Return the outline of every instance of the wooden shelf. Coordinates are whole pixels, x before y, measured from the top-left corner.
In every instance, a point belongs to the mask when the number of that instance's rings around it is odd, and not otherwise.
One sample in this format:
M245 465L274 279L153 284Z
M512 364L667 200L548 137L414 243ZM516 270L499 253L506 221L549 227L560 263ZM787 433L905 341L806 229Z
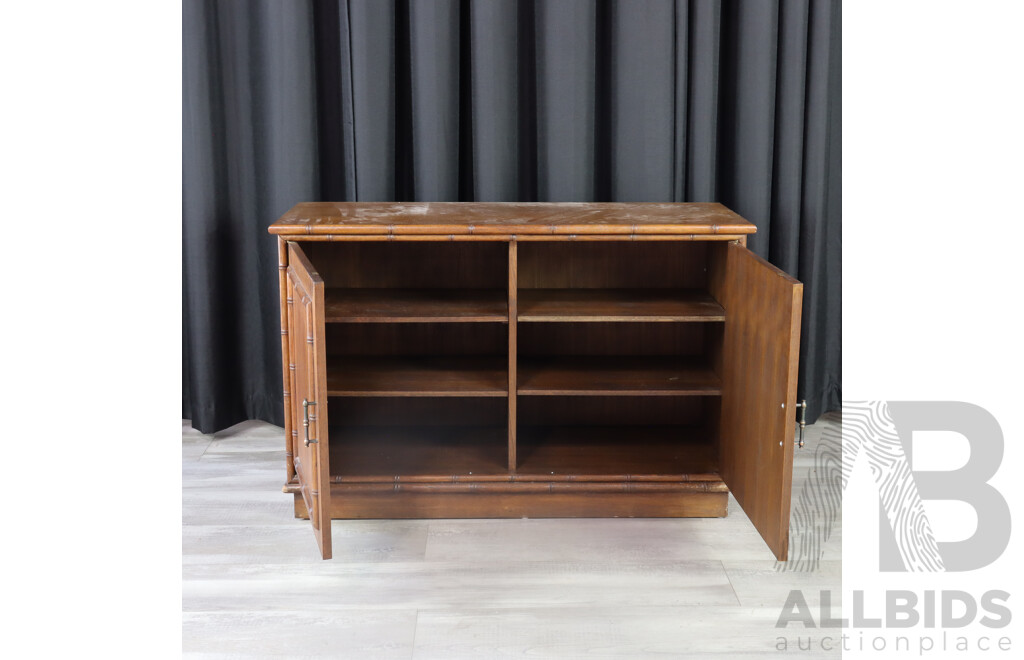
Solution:
M725 311L707 292L690 289L577 289L521 289L518 293L518 321L523 322L719 322L725 320Z
M575 475L579 478L589 475L619 475L625 480L650 480L654 476L684 475L717 478L718 462L711 435L699 428L679 426L521 426L518 432L518 475Z
M407 357L371 356L349 357L330 357L328 363L327 386L329 396L364 397L448 396L455 397L506 397L508 392L507 360L503 357L477 356L453 356Z
M343 482L355 477L362 481L393 481L394 477L415 475L420 480L450 480L454 475L469 477L508 474L506 428L503 424L489 426L421 425L412 427L394 426L356 426L332 425L330 429L330 456L332 481Z
M325 321L329 323L363 323L367 322L386 323L440 322L508 322L507 293L500 289L410 289L368 288L328 288L325 293Z
M617 396L721 395L721 382L710 367L692 361L666 357L625 357L585 356L580 357L522 358L518 371L518 395L546 396L569 395Z

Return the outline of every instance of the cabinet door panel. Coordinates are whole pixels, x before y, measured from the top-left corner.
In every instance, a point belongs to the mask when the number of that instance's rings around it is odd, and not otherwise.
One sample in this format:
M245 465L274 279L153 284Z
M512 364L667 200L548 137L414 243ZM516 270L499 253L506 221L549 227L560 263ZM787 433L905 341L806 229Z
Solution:
M289 367L291 374L291 397L293 428L298 432L293 435L294 466L301 494L307 508L316 539L325 560L332 557L331 539L328 422L324 308L324 283L296 243L290 242L288 246L287 292L289 327Z
M722 478L754 525L778 559L786 561L788 554L798 356L803 285L738 244L729 243L709 263L711 293L725 309L726 320L719 367L722 384L722 400L720 426L720 466Z

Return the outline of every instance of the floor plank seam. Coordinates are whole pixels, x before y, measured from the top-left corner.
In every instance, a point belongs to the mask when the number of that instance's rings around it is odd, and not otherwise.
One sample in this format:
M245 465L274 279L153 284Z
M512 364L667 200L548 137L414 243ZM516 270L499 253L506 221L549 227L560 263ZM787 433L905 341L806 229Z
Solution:
M719 560L724 574L736 601L736 606L742 606L739 596L728 570L725 565L723 561Z
M413 634L409 656L410 660L414 660L416 653L416 639L418 631L419 625L419 620L421 609L416 609L413 624Z

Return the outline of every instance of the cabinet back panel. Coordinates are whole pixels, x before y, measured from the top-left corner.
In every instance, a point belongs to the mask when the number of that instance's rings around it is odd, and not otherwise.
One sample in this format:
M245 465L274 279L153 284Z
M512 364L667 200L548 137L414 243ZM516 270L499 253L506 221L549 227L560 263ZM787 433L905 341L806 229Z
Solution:
M709 336L713 337L721 332L720 324L696 323L520 323L517 328L519 339L518 352L520 356L571 355L637 355L696 356L705 355Z
M348 243L312 242L304 244L310 259L328 287L373 288L503 288L507 286L508 250L506 242L385 242L352 242Z
M703 242L662 242L619 241L599 242L559 242L532 241L520 243L518 261L519 288L705 288L707 280L706 274L707 244Z
M469 426L442 425L382 426L331 426L330 476L343 478L366 477L383 486L383 491L390 495L395 493L395 476L408 477L451 483L453 475L460 475L464 478L474 475L504 476L508 474L507 453L503 425Z
M606 425L616 426L655 425L705 426L717 412L717 397L641 397L560 396L556 397L519 397L517 417L520 425L575 425L579 426Z
M494 425L505 426L507 418L507 401L503 398L462 398L440 397L435 398L376 397L372 398L332 398L329 403L329 418L333 426L473 426Z
M362 323L358 324L326 324L328 355L375 355L388 356L411 355L506 355L508 348L508 329L506 325L495 323L415 323L401 324Z

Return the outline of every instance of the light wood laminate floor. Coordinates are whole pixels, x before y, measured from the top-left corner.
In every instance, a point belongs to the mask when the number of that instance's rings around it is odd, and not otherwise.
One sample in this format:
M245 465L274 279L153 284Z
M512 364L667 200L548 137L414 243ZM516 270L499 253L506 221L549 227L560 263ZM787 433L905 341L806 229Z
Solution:
M841 529L800 522L795 512L804 485L816 479L815 452L824 429L839 426L833 413L807 429L807 447L797 451L794 471L794 516L791 558L812 538L821 540L821 560L813 570L783 571L735 501L731 499L727 519L627 519L332 521L334 560L321 561L308 522L293 518L292 497L281 492L284 471L283 430L265 423L247 422L212 436L200 434L182 421L183 647L186 657L481 658L670 658L839 657L839 652L799 651L792 645L808 636L802 627L780 630L774 626L790 589L801 589L815 613L820 590L832 590L835 602L841 588ZM779 654L774 646L781 635L791 641L790 653Z

